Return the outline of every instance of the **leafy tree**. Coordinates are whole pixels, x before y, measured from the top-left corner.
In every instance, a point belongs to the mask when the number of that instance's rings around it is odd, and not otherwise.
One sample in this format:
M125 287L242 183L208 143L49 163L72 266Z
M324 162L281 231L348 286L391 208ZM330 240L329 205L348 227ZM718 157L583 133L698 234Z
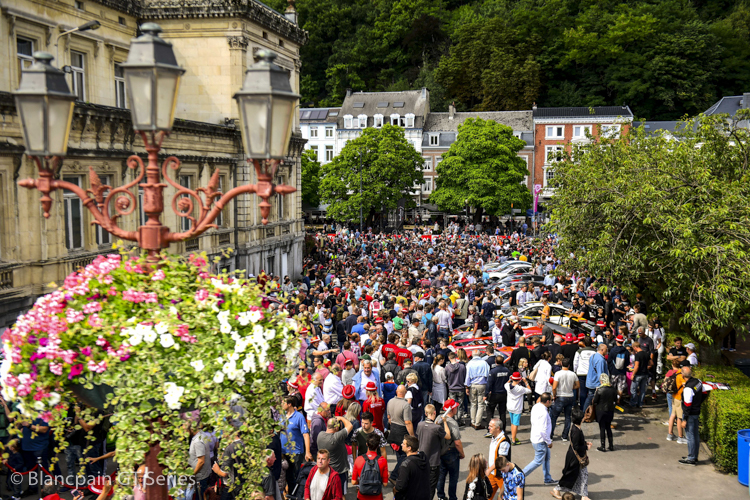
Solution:
M455 212L463 210L468 199L468 205L475 208L474 218L478 221L484 213L491 215L500 216L510 213L512 203L515 208L528 208L532 200L531 194L523 182L524 178L528 173L526 162L516 154L524 147L525 142L514 136L511 128L491 120L467 119L459 128L458 138L451 146L448 152L442 155L443 161L435 168L438 174L437 187L430 197L430 201L435 203L443 210Z
M563 162L555 170L552 228L561 238L560 254L569 269L585 269L601 279L616 283L632 293L641 292L669 322L671 329L681 328L706 345L718 343L733 327L744 333L750 306L750 272L747 265L750 248L750 134L738 121L750 119L750 110L740 110L734 120L722 115L688 122L673 134L650 135L642 128L634 130L626 137L583 145L573 151L571 160Z
M311 150L305 150L302 155L301 160L301 172L302 200L304 204L312 206L318 206L320 202L319 188L320 180L320 164L316 154Z
M341 152L330 162L321 167L320 196L322 201L330 204L327 210L327 216L337 221L359 221L360 206L363 212L363 216L371 224L375 214L382 211L395 209L402 198L407 197L407 207L415 205L409 194L415 186L423 182L422 168L424 161L422 157L406 139L402 128L385 124L382 128L376 129L371 127L363 130L360 136L348 142Z

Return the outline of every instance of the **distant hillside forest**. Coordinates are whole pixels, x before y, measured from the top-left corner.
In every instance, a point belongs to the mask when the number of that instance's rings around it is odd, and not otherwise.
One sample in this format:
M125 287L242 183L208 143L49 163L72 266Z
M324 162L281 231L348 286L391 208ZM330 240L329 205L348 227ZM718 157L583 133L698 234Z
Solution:
M638 118L673 119L702 112L723 95L737 95L750 90L750 1L722 0L474 0L296 0L301 26L310 33L309 43L301 49L303 106L334 106L342 103L347 88L365 91L395 91L427 87L431 93L431 110L444 112L453 100L459 110L504 110L529 109L535 101L540 106L566 106L629 105ZM265 0L272 7L284 13L288 0Z

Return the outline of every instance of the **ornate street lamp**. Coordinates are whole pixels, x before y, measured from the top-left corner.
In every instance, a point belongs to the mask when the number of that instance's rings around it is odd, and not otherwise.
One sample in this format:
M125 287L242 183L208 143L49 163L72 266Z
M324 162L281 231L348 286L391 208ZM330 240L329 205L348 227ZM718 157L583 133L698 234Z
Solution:
M21 180L18 185L39 190L45 217L49 217L52 200L49 194L58 189L67 189L79 196L98 224L117 238L137 242L139 247L147 251L149 262L157 263L160 251L173 243L196 237L216 225L211 224L230 200L243 193L257 193L261 198L260 207L264 225L272 208L268 200L275 193L286 195L297 189L286 185L275 186L272 181L280 162L286 156L290 140L294 113L299 96L292 91L287 72L273 63L275 53L263 52L261 60L248 70L243 89L235 96L240 104L241 127L246 151L258 174L258 183L239 186L224 194L218 191L220 170L216 169L207 187L189 190L168 177L168 168L178 169L181 161L172 155L159 166L158 156L163 141L172 129L180 78L185 70L178 65L172 46L158 36L162 29L152 22L141 26L142 35L133 40L127 62L122 65L127 83L134 129L142 137L148 156L148 166L135 154L127 160L129 168L140 168L136 180L118 188L104 185L90 166L90 189L85 190L74 184L54 179L67 147L75 97L69 90L63 72L51 66L52 55L36 52L34 66L24 71L20 87L15 93L27 153L36 162L40 172L40 178ZM172 233L160 220L164 205L162 179L177 189L171 201L173 212L190 221L189 230ZM144 189L143 209L149 220L136 231L125 231L115 224L118 218L133 213L138 198L129 190L137 185ZM114 213L109 212L114 201Z

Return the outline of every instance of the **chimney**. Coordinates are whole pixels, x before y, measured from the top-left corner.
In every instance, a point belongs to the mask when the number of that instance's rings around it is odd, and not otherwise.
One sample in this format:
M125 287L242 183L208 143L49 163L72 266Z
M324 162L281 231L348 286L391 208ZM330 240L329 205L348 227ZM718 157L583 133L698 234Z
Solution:
M453 120L454 119L455 111L455 106L453 101L449 106L448 110L449 116L449 120Z
M746 109L750 108L750 93L743 93L742 106L740 106L744 109Z
M352 89L351 88L347 88L346 91L346 96L347 98L351 96L352 92Z
M298 24L298 15L294 4L296 0L288 0L288 6L285 12L285 16L288 20L296 25Z
M537 106L535 102L534 102L532 106L532 110L537 110Z

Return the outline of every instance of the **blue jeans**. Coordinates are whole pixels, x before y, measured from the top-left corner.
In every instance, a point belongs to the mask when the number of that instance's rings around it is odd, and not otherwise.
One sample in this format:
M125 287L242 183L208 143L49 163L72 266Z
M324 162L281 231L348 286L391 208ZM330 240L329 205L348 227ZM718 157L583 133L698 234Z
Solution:
M564 426L561 437L568 440L571 423L571 416L572 410L576 403L575 397L557 397L550 411L550 413L552 424L552 428L551 437L554 436L556 422L559 416L564 412Z
M700 444L699 427L699 415L685 415L683 416L687 423L685 429L686 433L685 436L688 442L688 459L697 461L698 457Z
M668 413L669 416L671 416L672 412L673 398L673 394L669 393L667 393Z
M532 443L535 453L534 459L523 469L524 476L528 479L529 474L541 465L543 469L545 483L553 482L553 478L550 474L550 460L551 454L550 449L544 441L540 443Z
M586 381L587 375L578 375L580 388L579 389L579 404L580 408L583 408L587 397L588 391L586 387Z
M583 405L582 410L585 414L585 412L588 407L593 401L594 396L596 391L596 388L586 388L586 389L588 393Z
M638 407L642 408L644 403L646 391L648 384L649 379L647 374L643 375L638 375L634 377L631 383L631 396L630 407Z
M67 469L67 476L65 479L65 483L70 485L85 486L85 484L80 484L76 481L76 477L79 471L80 463L83 458L82 447L79 445L69 445L65 450L65 454Z
M420 389L422 394L423 403L423 407L431 403L430 395L431 390L424 390Z
M453 448L441 457L441 461L437 487L437 495L439 499L458 500L456 495L460 462L458 451ZM448 497L446 497L445 490L445 486L446 474L449 478Z
M406 453L399 449L395 451L397 461L395 467L390 475L390 479L395 482L397 481L399 474L399 470L402 463L406 457Z

